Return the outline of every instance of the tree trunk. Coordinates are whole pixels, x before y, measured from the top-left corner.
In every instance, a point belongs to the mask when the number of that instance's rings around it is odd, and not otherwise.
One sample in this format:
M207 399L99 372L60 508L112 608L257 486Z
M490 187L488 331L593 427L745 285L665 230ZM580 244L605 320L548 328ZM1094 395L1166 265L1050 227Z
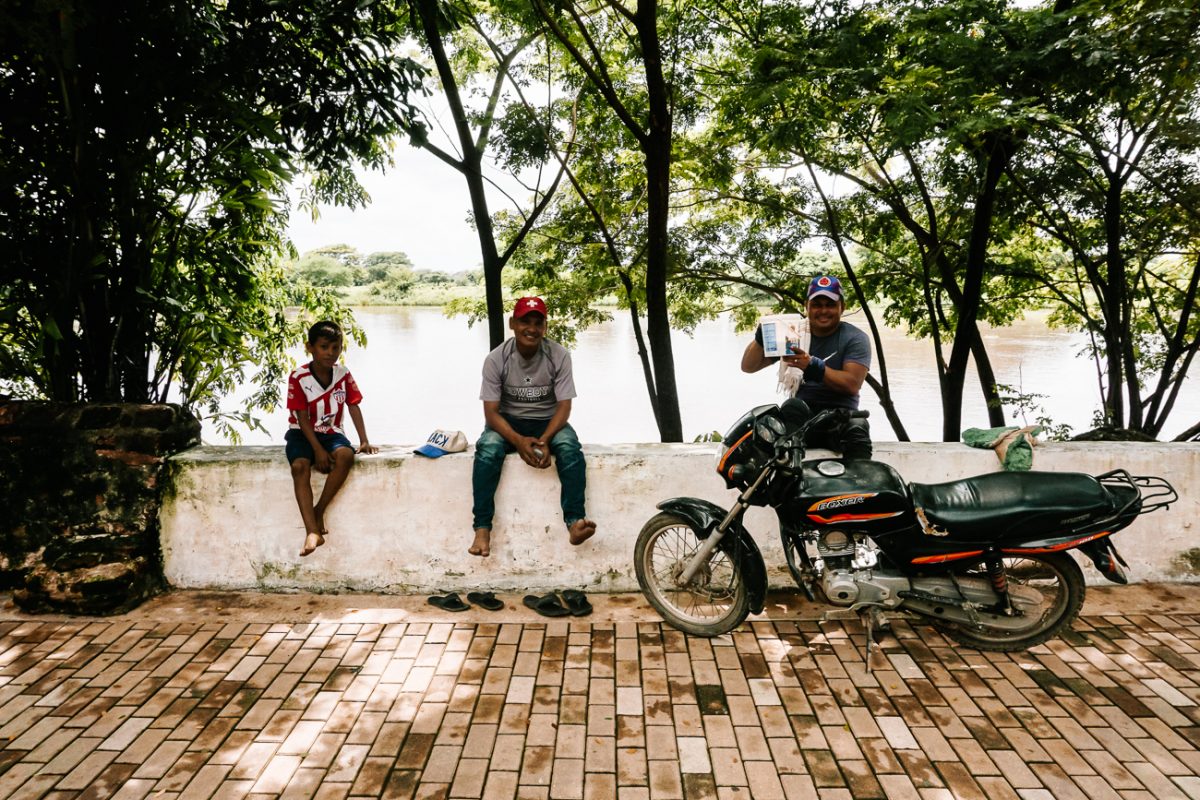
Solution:
M504 263L496 246L481 167L483 155L472 134L453 71L446 53L438 23L439 15L435 0L418 0L415 4L419 14L426 42L429 46L453 117L462 159L458 165L467 183L476 230L482 258L490 345L493 349L503 343L506 329L501 280Z
M1107 279L1103 295L1104 336L1108 386L1106 399L1107 425L1122 428L1126 426L1126 411L1124 399L1124 371L1122 367L1123 353L1122 341L1125 334L1120 328L1126 288L1124 264L1121 246L1121 189L1118 176L1110 172L1104 212L1105 219Z
M657 392L654 379L653 369L645 343L632 281L628 272L624 270L618 270L619 277L626 293L632 325L634 333L638 356L643 370L643 375L656 425L660 425L659 410Z
M1000 427L1006 424L1004 411L997 388L994 371L990 361L990 357L978 329L976 329L977 337L972 346L972 353L981 385L981 389L988 415L990 427Z
M1000 178L1015 149L1012 139L1006 132L987 135L983 181L978 197L973 218L962 291L962 301L957 307L958 319L950 357L942 384L944 410L943 441L958 441L961 435L962 397L968 357L979 336L977 321L990 232Z
M657 27L657 0L643 0L638 5L635 20L645 68L649 111L648 132L643 144L648 192L647 208L646 293L647 328L654 367L660 437L662 442L681 442L683 435L672 349L667 293L670 168L672 125L668 101L668 91L663 73Z

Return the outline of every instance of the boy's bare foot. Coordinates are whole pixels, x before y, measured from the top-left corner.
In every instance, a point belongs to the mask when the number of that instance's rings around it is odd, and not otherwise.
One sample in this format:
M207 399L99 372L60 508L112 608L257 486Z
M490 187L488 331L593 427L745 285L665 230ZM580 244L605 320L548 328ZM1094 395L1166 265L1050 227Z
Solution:
M580 519L571 524L568 529L569 533L569 540L572 545L577 545L581 544L595 534L596 530L596 523L587 519Z
M485 557L490 556L490 529L486 528L476 528L474 542L468 550L469 553L476 556Z
M329 532L325 524L323 516L323 510L315 505L313 511L315 520L317 524L317 529L322 537L329 535Z
M324 544L324 538L319 532L313 531L309 531L306 536L304 545L299 555L303 557L309 555L313 552L320 546Z

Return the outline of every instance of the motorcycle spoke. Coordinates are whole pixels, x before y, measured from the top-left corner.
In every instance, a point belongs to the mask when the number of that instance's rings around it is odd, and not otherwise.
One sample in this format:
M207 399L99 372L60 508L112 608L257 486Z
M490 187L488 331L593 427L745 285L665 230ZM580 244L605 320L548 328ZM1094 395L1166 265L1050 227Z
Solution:
M671 604L690 617L698 619L715 619L725 615L734 596L732 583L736 578L736 573L725 554L717 552L703 565L689 586L678 586L678 576L698 550L701 543L687 527L664 530L652 546L648 565L655 582L663 595L670 599Z

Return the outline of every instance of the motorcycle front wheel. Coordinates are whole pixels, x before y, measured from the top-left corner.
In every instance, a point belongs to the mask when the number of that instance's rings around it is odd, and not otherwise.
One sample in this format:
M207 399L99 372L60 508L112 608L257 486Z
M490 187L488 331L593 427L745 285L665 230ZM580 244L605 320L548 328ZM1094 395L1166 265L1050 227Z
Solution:
M685 632L706 637L712 637L731 631L745 620L749 612L749 593L738 565L724 551L716 550L688 584L683 585L679 577L702 542L684 519L669 513L659 513L647 522L638 536L635 547L635 570L641 590L649 602L670 625Z
M935 623L936 627L948 637L964 645L981 650L1008 652L1027 649L1057 636L1074 621L1082 606L1086 590L1082 571L1074 559L1066 553L1028 554L1004 558L1003 563L1014 604L1027 624L1015 629L994 627L984 624L969 626L958 623ZM988 580L987 568L981 565L958 574L962 580Z

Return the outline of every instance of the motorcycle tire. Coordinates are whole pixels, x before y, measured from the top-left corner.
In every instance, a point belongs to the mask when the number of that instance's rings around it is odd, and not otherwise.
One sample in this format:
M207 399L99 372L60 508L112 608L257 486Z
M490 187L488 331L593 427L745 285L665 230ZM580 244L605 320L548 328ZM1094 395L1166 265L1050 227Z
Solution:
M1030 625L1019 630L1005 630L984 625L968 626L958 623L934 622L935 627L946 636L963 645L984 651L1009 652L1024 650L1056 637L1075 620L1083 604L1086 590L1083 574L1078 564L1070 555L1063 553L1013 555L1003 559L1009 585L1017 584L1037 589L1046 601L1036 609L1023 609L1030 618ZM986 569L982 564L961 574L962 577L987 577Z
M635 571L642 593L668 624L684 632L705 637L713 637L732 631L745 620L749 613L749 592L738 564L720 549L715 550L707 564L700 570L687 587L680 586L676 579L702 542L687 521L676 515L663 512L653 517L642 528L635 545Z

